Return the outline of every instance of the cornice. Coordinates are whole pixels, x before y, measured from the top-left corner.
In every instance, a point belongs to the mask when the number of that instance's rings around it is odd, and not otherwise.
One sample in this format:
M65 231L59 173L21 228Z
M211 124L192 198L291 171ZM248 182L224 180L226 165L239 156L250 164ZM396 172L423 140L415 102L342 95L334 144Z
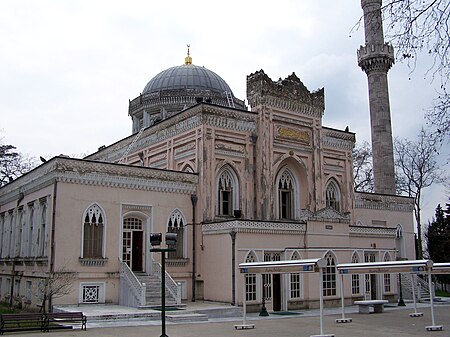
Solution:
M138 190L159 191L174 193L190 194L196 191L196 186L198 182L198 176L194 174L172 171L100 162L60 157L55 157L14 181L0 188L0 203L3 204L11 201L17 199L20 193L28 194L53 184L55 181L74 184L130 189Z
M256 130L256 120L257 114L249 111L241 110L203 103L187 109L145 129L136 142L131 150L130 155L142 149L201 126L206 125L245 132L251 132ZM88 159L103 160L111 162L118 161L134 139L136 135L132 135L92 155L87 157Z

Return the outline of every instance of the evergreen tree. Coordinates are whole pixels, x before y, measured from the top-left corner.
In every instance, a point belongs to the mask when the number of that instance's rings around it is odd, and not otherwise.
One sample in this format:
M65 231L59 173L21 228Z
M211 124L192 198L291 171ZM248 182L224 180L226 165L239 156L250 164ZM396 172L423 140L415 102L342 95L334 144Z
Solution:
M450 262L450 256L450 203L447 202L445 211L439 203L436 209L434 218L431 224L429 224L427 231L425 234L427 245L429 258L435 262ZM450 284L450 275L437 275L437 279L442 283L446 284Z

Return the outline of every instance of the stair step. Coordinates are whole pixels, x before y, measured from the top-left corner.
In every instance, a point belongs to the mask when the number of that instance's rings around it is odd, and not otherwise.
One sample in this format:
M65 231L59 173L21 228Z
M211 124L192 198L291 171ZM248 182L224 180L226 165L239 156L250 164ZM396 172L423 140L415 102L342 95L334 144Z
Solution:
M171 322L193 322L208 321L208 316L204 314L191 313L189 314L167 314L166 312L166 319Z

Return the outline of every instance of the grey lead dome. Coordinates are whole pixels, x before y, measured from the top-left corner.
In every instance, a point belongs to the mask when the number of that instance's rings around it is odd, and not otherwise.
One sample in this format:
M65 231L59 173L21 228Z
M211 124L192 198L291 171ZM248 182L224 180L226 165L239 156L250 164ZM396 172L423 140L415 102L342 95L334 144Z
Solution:
M181 89L191 89L208 90L215 93L222 94L225 92L232 92L227 83L218 75L212 71L202 67L190 64L186 64L169 68L161 72L151 79L145 87L142 94L157 92L162 90Z

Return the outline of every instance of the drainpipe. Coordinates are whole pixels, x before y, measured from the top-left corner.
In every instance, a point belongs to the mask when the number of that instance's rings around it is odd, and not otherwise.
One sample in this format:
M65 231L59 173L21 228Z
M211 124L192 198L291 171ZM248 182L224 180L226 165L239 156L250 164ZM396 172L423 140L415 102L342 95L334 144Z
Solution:
M50 262L50 273L49 277L52 277L54 272L55 256L55 227L56 209L57 187L57 182L56 177L54 181L53 192L52 212L51 235L51 241ZM49 311L52 312L52 298L51 293L48 299ZM44 307L44 311L45 313L45 309Z
M236 242L236 232L237 231L233 230L228 234L230 234L232 242L232 301L231 305L235 305L236 299L236 283L235 285L236 277L236 256L235 252Z
M14 288L15 278L16 273L15 270L16 259L14 258L13 260L12 273L10 289L10 293L9 306L12 307L13 305Z
M196 206L198 199L197 195L192 193L191 197L192 209L192 242L192 302L195 302L196 298Z

